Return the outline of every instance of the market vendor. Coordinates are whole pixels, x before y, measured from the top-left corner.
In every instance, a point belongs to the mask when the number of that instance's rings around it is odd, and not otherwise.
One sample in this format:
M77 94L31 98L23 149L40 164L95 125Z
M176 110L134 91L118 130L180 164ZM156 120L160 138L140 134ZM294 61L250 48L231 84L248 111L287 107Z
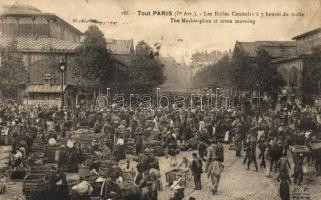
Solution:
M79 161L80 163L79 156L79 151L75 145L74 144L71 148L67 148L67 161L66 165L67 167L66 171L73 173L77 173L79 169Z
M142 161L144 163L145 171L148 171L153 168L159 170L160 170L159 166L159 162L157 158L153 155L152 156L151 150L147 148L148 149L145 149Z
M67 159L67 154L65 145L61 145L57 151L55 153L55 160L57 164L58 168L58 169L62 169L64 168L68 158Z
M117 141L116 145L115 145L113 150L114 152L114 156L116 161L119 162L117 161L122 160L126 158L125 148L124 139L120 138Z
M17 150L13 150L12 152L12 156L10 160L10 164L12 168L13 169L14 169L19 166L20 166L20 165L22 161L23 154L22 153L18 148Z
M152 181L152 177L148 172L144 172L141 180L138 185L138 186L141 192L139 193L141 194L140 199L143 200L157 200L157 192L154 188L153 186L154 182Z

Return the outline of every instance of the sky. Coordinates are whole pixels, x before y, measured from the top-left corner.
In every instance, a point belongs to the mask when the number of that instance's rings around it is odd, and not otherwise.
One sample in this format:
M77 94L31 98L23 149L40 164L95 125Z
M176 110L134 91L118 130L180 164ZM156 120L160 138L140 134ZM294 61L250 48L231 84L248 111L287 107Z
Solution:
M321 25L321 0L208 0L125 0L121 1L109 0L12 0L0 0L0 5L8 5L16 3L31 5L46 13L53 13L71 24L80 30L85 31L91 23L78 23L73 20L85 20L94 19L105 22L113 22L118 21L116 25L107 24L103 25L98 25L108 39L134 39L134 44L143 39L151 45L157 42L162 44L160 53L164 56L172 56L180 62L183 56L186 62L191 54L198 51L225 50L233 49L236 41L276 40L281 41L289 40L297 35L313 29ZM138 16L138 11L159 11L193 11L198 13L209 12L259 12L273 12L304 13L304 17L242 17L242 19L256 19L255 25L251 24L194 24L170 23L170 16ZM121 11L128 11L129 15L121 15ZM232 17L227 17L230 19L236 19Z

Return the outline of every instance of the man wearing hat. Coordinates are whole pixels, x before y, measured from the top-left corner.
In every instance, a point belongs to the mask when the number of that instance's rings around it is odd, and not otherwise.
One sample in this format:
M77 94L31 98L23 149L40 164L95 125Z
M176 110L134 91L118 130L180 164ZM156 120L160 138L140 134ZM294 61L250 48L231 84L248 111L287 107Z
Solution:
M206 164L205 169L206 173L209 166L214 160L215 159L218 157L218 152L219 152L218 148L217 141L218 140L214 139L210 141L211 143L210 147L209 145L208 154L208 158Z
M261 135L258 141L258 147L260 151L259 158L260 160L261 158L261 162L260 167L262 167L266 168L265 155L265 151L266 153L267 146L266 142L264 138L264 135Z
M193 160L191 166L191 170L194 177L194 181L195 187L196 190L200 190L202 189L201 180L201 174L203 173L202 166L202 160L199 158L198 158L196 153L193 153L192 156L193 156Z
M254 142L250 142L249 147L248 153L249 151L247 166L247 170L251 169L250 168L250 164L253 162L255 166L256 171L258 172L258 167L256 159L256 144Z
M211 192L212 190L213 195L215 195L218 189L218 187L220 180L221 174L223 170L224 167L219 160L220 159L215 159L211 164L209 167L207 175L208 175L208 178L210 178L212 183Z
M297 185L301 185L303 178L303 163L304 157L302 153L301 153L298 155L294 156L294 173L293 175L294 181L292 182L297 183L299 184Z
M217 149L217 155L218 159L220 162L224 162L224 147L222 143L224 142L220 139L218 140Z

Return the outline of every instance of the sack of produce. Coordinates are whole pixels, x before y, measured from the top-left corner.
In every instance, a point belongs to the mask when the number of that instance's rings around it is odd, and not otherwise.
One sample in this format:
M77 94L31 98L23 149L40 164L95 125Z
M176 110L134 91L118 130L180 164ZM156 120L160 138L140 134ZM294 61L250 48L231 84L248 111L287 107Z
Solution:
M93 190L92 186L86 181L82 181L82 182L72 187L72 190L76 192L77 194L82 195L86 194L91 195L91 194Z

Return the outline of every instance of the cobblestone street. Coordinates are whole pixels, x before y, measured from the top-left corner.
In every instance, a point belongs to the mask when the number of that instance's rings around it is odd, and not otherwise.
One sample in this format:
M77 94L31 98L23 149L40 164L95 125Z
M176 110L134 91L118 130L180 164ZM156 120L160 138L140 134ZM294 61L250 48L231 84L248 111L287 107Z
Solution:
M223 172L217 194L213 196L210 190L210 179L207 179L205 172L202 176L203 191L194 190L193 180L189 181L185 190L185 199L192 197L201 200L205 199L226 200L274 200L278 199L278 188L279 184L276 180L276 174L272 174L273 178L269 178L265 177L265 169L259 169L258 173L254 171L254 167L250 170L246 170L246 167L242 163L242 158L236 159L234 153L234 151L228 150L228 146L225 146L225 163L224 161L225 168ZM170 169L169 162L165 157L160 158L160 163L162 174L162 178L164 189L159 195L159 200L167 200L170 193L170 190L166 184L165 177L165 172ZM313 186L308 186L313 200L321 199L320 182L320 177L313 183ZM183 152L179 154L178 162L184 156L191 157L192 152Z
M278 183L276 180L276 174L272 174L272 178L265 177L265 169L260 169L258 173L255 171L253 165L251 170L245 170L246 167L241 163L243 158L235 159L234 151L228 150L228 145L225 145L225 163L224 161L225 168L221 178L218 192L214 197L212 194L210 188L210 179L207 179L205 172L202 176L202 184L203 188L200 192L199 190L194 190L193 178L188 182L185 191L185 198L194 197L198 200L209 200L213 199L218 200L278 200ZM162 178L163 190L159 192L158 199L161 200L168 200L172 191L170 190L166 181L165 172L166 172L174 168L170 167L169 160L164 157L160 157L159 159ZM308 182L305 176L303 184L304 186L309 188L312 200L317 200L321 199L321 178L313 178ZM7 185L9 191L4 195L0 195L0 200L12 200L16 197L22 196L22 182L12 182ZM188 151L186 152L182 152L176 157L179 163L184 155L190 159L193 151ZM291 185L291 192L295 186Z

